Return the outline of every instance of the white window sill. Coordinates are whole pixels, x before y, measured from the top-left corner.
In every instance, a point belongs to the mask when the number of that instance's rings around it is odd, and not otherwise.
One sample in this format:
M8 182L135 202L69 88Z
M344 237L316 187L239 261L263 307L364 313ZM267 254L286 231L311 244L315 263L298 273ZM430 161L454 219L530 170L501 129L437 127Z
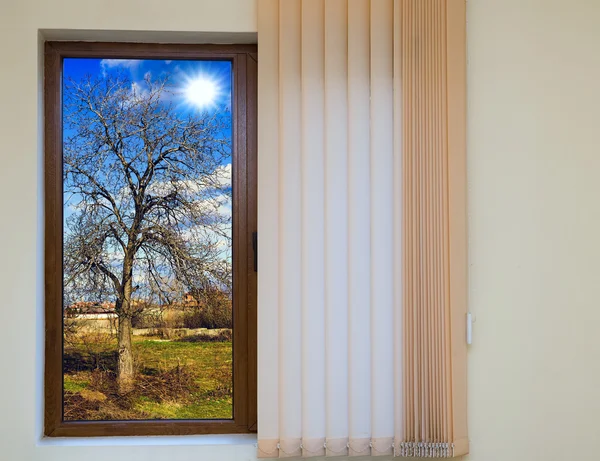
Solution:
M214 446L219 445L238 446L254 446L257 441L256 434L210 434L206 435L182 436L149 436L107 437L43 437L38 440L37 446L81 446L86 447L147 446Z

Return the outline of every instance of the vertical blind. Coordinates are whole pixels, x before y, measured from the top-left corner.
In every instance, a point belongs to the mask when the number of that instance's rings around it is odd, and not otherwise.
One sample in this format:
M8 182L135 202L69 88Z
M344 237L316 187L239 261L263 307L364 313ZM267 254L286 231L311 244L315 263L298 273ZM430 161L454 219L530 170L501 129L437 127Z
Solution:
M377 455L452 457L468 452L466 417L466 256L464 100L465 34L465 0L259 0L259 208L258 457L364 456Z

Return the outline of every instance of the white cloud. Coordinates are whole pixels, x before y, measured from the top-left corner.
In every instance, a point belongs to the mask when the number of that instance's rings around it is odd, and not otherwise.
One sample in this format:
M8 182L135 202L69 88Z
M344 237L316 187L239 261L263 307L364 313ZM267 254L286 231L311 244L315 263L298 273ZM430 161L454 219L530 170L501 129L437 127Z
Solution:
M231 197L223 195L222 197L221 195L219 202L220 204L218 208L218 213L222 216L231 219L232 215L232 206Z
M141 64L141 60L123 59L103 59L100 63L102 67L107 68L121 67L129 69L135 68Z
M173 60L165 60L165 62L164 60L165 64L169 65L172 61Z
M178 181L174 184L166 182L155 182L148 187L148 192L155 195L162 194L166 195L176 187L190 194L198 194L202 192L227 188L232 186L232 166L230 162L229 164L221 165L216 168L212 174L204 176L200 178L187 180ZM127 189L123 193L128 194Z
M224 225L208 227L199 225L191 227L183 231L181 235L186 240L201 242L212 245L215 250L219 253L219 259L229 261L231 260L232 252L232 232L231 225Z
M134 81L131 85L130 95L128 100L124 101L124 102L128 107L134 104L142 101L148 96L149 92L144 82L139 83Z
M231 186L232 180L232 176L231 172L232 164L230 163L225 165L217 167L214 172L212 176L215 182L215 186L217 184L222 187Z

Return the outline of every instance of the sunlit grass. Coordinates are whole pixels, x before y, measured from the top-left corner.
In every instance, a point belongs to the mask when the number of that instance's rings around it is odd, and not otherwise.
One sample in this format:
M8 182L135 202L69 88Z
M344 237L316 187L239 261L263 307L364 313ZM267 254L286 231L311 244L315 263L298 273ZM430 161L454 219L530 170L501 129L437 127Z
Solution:
M112 419L121 419L126 415L127 419L230 419L232 415L232 342L194 342L172 341L134 337L134 350L139 376L151 379L180 368L189 377L184 392L180 398L177 392L167 397L148 394L143 388L130 397L125 407L118 396L98 386L93 377L99 370L113 377L116 366L116 340L108 337L103 340L72 343L65 346L65 356L68 363L64 377L64 385L65 397L70 396L65 401L65 414L74 415L73 419ZM104 392L107 396L106 402L96 401L93 406L86 397L86 390ZM79 405L85 412L78 411L73 405ZM121 409L115 413L115 406Z
M65 374L64 379L64 391L67 392L77 393L81 391L89 386L89 380L85 379L85 376L81 376L80 374L68 375L70 374Z
M145 398L141 398L136 404L137 410L146 414L151 419L198 419L198 415L202 415L202 419L227 419L231 418L232 408L232 398L211 400L210 399L200 400L198 402L190 404L183 404L176 402L168 402L158 403Z

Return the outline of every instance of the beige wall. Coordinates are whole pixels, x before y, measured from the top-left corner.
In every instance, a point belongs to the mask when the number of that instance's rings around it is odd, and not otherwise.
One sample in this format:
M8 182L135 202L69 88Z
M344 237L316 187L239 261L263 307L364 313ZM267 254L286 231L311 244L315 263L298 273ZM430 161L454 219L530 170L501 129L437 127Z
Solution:
M600 2L596 0L472 0L468 9L468 138L470 242L470 306L477 318L469 361L470 435L473 461L599 460L600 452L596 446L600 433L600 126Z
M471 0L468 7L469 109L468 140L471 285L471 308L477 319L469 360L471 461L583 461L599 459L596 443L600 432L600 307L598 303L600 280L600 88L600 4L599 0ZM202 460L253 460L252 440L209 438L60 442L40 442L41 366L42 355L39 198L40 184L38 29L86 29L235 32L255 32L255 4L253 0L114 0L89 2L78 0L19 0L0 5L0 157L0 233L2 318L5 325L0 340L0 459L23 460Z

